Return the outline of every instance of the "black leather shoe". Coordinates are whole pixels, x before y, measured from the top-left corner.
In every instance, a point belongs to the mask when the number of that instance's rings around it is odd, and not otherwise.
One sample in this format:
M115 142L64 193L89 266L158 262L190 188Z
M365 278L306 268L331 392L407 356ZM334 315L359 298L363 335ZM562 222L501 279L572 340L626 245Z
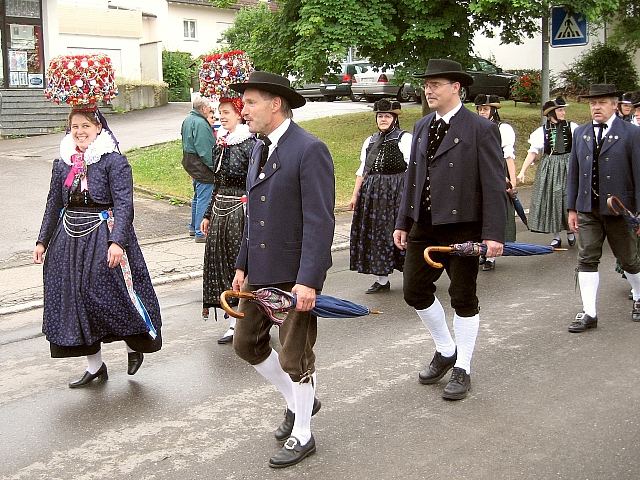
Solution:
M232 343L233 341L233 334L229 335L226 335L218 339L217 343L220 344L225 344ZM233 331L235 329L232 327L229 328Z
M550 246L553 248L560 248L561 246L561 240L559 239L555 239L555 238L550 242Z
M296 464L303 460L306 457L316 452L316 447L314 438L312 435L307 445L300 445L299 441L296 437L290 436L284 445L269 461L269 466L273 468L285 468Z
M106 364L103 363L99 369L95 374L92 374L87 371L85 371L84 375L78 380L74 382L69 383L69 388L80 388L85 386L91 383L94 379L98 379L101 381L106 381L108 378L108 374Z
M583 332L591 328L597 328L597 318L598 317L594 318L588 315L583 312L579 312L576 316L574 321L568 326L568 331L572 333L576 333Z
M128 367L127 371L128 375L134 375L139 369L143 362L144 358L143 353L139 352L128 352Z
M444 357L440 352L436 352L428 367L419 372L419 382L422 384L433 384L438 382L454 365L457 359L457 349L453 356L449 357Z
M632 315L632 320L635 322L640 322L640 300L636 301L635 300L633 304Z
M575 234L571 235L567 235L567 241L569 246L574 246L576 243L576 238Z
M376 281L375 283L371 285L368 290L366 290L365 294L372 294L381 292L390 291L390 284L389 280L386 284L382 285L380 284Z
M443 392L442 398L449 400L459 400L465 398L471 388L470 376L464 369L454 366L451 377Z
M484 264L482 266L482 270L485 271L491 271L495 269L495 261L493 260L486 260Z
M283 441L288 438L291 434L294 425L295 419L295 414L290 410L286 407L285 412L284 420L275 432L275 438L279 441ZM320 410L321 406L321 402L318 398L314 398L314 403L312 409L312 417Z

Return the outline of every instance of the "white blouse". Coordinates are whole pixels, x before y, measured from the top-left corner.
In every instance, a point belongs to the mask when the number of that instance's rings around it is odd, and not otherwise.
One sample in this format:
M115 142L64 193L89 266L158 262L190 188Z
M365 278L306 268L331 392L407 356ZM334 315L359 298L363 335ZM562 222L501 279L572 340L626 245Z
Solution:
M400 139L398 145L401 152L406 163L409 164L410 158L412 138L412 134L408 132L405 132ZM356 176L363 176L366 158L367 148L369 146L372 136L369 136L364 142L361 149L360 160L360 164L358 169L356 172Z
M499 125L499 129L501 137L501 145L503 150L503 154L505 159L510 158L515 158L515 131L508 123L502 123Z
M531 134L528 141L530 145L528 152L539 154L544 151L544 137L543 126L541 126L533 132ZM575 122L570 122L570 126L572 135L578 126Z

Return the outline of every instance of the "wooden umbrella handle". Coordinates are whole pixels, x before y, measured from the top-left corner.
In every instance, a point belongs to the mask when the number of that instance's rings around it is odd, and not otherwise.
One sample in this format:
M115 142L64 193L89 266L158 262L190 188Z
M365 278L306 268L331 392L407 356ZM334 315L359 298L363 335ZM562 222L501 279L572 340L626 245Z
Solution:
M226 313L235 318L240 319L244 318L244 313L233 310L232 307L228 303L226 299L228 297L251 299L255 298L254 294L250 292L243 292L231 290L227 290L221 293L220 298L221 306Z
M431 266L439 269L443 268L443 264L435 261L430 257L430 253L435 252L447 253L451 253L454 249L449 246L428 246L424 251L424 258L427 263Z

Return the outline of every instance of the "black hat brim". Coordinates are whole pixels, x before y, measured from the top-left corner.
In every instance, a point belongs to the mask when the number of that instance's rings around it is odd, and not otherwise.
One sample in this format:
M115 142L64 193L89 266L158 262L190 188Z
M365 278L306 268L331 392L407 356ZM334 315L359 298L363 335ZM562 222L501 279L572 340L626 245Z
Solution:
M621 91L614 91L612 92L602 93L592 94L578 95L579 98L589 99L594 98L616 97L616 101L622 93Z
M463 86L469 86L473 84L474 80L472 76L464 72L458 71L441 71L443 72L431 73L414 74L413 77L425 79L430 78L445 78L453 81L458 82Z
M245 82L241 83L230 84L229 88L240 93L244 93L246 89L250 89L252 88L269 92L286 99L292 109L298 108L304 106L306 102L305 98L293 89L285 86L267 82Z

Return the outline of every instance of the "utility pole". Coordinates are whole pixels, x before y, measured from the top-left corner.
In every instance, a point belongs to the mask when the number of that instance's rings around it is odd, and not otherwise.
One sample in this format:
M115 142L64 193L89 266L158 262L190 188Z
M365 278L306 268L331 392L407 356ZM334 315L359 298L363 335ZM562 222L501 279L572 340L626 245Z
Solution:
M542 54L541 77L541 103L543 103L550 98L550 85L549 62L549 18L548 13L542 17L542 26L541 30L542 44Z

